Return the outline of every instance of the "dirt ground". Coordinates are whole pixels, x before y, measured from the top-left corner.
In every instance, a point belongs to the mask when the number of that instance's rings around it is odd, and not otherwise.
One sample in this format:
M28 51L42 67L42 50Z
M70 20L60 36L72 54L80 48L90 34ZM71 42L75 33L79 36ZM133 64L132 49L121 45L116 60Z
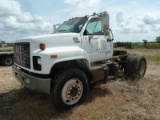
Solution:
M118 78L117 80L109 82L106 84L94 87L90 91L87 99L84 104L76 107L71 110L64 113L57 113L52 105L51 101L50 96L43 94L31 92L23 88L15 79L12 74L11 67L4 67L0 66L0 120L16 120L20 119L27 120L59 120L66 119L70 120L72 119L77 120L81 119L82 120L95 120L99 119L106 120L110 120L114 119L115 120L119 119L129 120L127 119L140 120L138 119L147 120L151 119L156 120L160 120L160 62L151 63L147 66L147 70L146 74L144 78L138 81L122 81Z

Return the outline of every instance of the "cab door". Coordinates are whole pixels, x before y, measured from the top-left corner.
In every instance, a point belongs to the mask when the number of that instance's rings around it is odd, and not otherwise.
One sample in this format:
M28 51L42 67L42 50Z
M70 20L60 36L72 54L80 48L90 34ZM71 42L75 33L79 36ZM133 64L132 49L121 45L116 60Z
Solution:
M82 47L87 53L89 56L91 62L94 62L104 60L110 58L111 54L112 46L112 41L108 41L109 35L107 36L104 35L102 28L102 19L101 17L97 17L95 18L91 18L87 25L85 30L83 34Z

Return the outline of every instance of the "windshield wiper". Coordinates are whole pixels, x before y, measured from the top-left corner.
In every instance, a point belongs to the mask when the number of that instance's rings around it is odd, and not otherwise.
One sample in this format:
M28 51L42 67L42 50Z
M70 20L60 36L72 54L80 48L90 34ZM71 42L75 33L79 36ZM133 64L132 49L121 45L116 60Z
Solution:
M103 33L101 29L100 31L94 32L93 35L103 35Z
M67 31L68 33L68 30L60 30L56 32L63 32Z

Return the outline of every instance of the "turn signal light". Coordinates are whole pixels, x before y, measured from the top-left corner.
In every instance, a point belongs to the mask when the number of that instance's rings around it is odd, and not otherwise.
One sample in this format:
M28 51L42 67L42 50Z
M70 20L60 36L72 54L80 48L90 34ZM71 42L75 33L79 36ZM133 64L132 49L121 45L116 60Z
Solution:
M47 47L46 46L44 43L40 43L40 46L39 46L41 50L43 50Z
M56 55L52 55L49 57L53 58L57 58L58 56Z

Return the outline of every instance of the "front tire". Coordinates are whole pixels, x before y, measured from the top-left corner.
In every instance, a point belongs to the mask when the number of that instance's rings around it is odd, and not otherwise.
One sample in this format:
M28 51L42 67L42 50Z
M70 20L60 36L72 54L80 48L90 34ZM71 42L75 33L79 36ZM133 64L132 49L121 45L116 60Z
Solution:
M58 73L57 76L53 78L53 81L55 81L53 86L51 95L52 99L52 101L54 105L58 111L62 111L67 110L77 105L81 104L84 100L87 94L89 88L88 83L87 77L86 76L81 70L72 68L66 71L62 71L59 75Z

